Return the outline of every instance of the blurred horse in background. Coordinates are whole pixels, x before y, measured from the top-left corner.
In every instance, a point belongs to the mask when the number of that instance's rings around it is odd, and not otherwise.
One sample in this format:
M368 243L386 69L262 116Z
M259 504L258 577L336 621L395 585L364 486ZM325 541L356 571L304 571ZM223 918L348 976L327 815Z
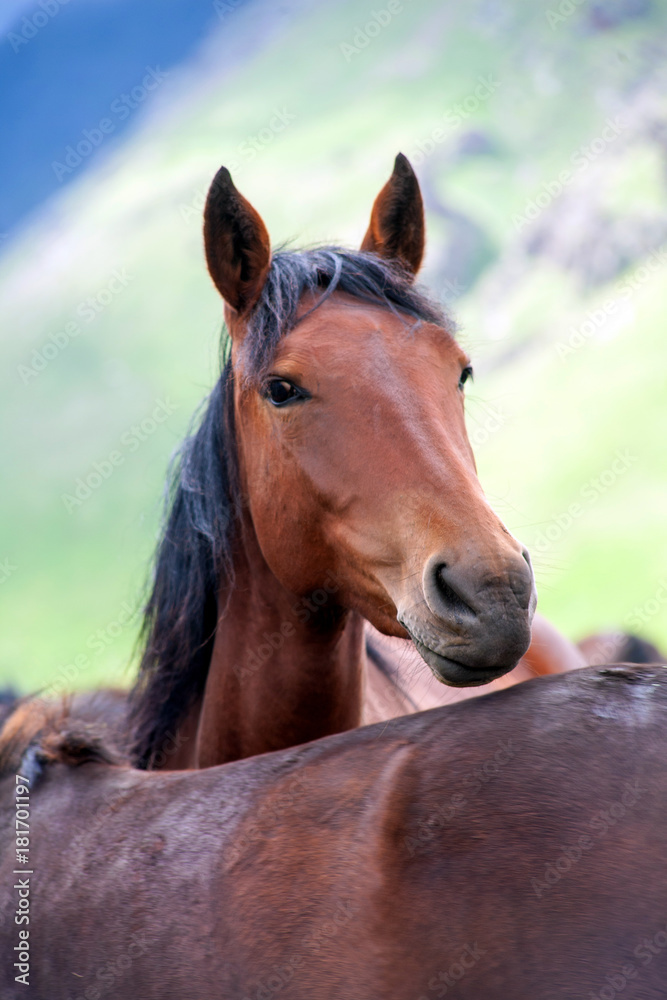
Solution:
M654 644L638 636L620 631L599 633L583 639L578 643L578 647L586 662L591 665L599 665L611 662L625 662L637 664L665 663L664 657Z

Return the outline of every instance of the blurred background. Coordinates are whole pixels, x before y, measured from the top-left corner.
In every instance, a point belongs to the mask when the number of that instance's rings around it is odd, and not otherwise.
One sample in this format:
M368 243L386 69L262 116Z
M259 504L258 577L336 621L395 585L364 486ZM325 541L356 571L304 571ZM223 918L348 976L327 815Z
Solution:
M399 149L413 161L425 194L429 241L422 280L455 314L477 375L467 395L467 419L482 482L494 508L534 554L541 611L573 639L606 628L632 631L667 646L667 2L651 0L400 0L327 4L297 0L5 0L0 15L0 299L1 303L0 682L26 690L63 678L76 687L131 679L139 612L159 523L166 466L194 411L219 373L222 304L205 271L201 232L202 203L210 180L222 162L265 219L274 243L361 242L374 197L386 180Z

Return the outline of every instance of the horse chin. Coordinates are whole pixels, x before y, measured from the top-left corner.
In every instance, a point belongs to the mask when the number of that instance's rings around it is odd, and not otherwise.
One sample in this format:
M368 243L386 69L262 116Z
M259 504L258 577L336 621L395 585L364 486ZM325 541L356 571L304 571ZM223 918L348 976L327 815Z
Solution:
M456 687L468 687L485 685L509 672L512 667L504 666L489 668L479 668L468 666L448 657L436 652L415 638L411 637L417 651L439 681L449 686Z

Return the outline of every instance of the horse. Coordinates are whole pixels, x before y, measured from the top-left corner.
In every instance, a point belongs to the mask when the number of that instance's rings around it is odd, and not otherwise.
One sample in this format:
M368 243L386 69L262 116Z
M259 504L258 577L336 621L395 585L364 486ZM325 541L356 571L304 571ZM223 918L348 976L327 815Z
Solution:
M536 596L529 555L490 508L479 483L464 421L464 387L472 372L469 358L454 339L454 322L414 284L424 251L424 212L418 181L407 159L399 153L392 174L375 201L360 252L333 247L271 253L268 231L258 213L235 187L227 169L221 166L209 190L204 213L204 245L209 272L225 303L224 314L230 341L220 378L180 456L172 484L170 511L157 555L154 582L145 617L145 649L132 698L133 759L141 767L153 766L169 735L184 741L184 752L168 766L209 766L293 745L358 726L364 719L365 688L370 673L364 619L381 634L409 640L439 680L454 686L484 685L512 670L529 646Z
M439 683L433 675L419 670L418 655L405 640L383 637L373 630L367 645L367 651L381 669L370 676L365 699L365 720L373 722L396 715L455 702L509 686L536 677L568 672L586 666L597 666L617 662L636 664L656 664L665 662L665 658L657 647L637 635L620 630L589 635L575 644L566 638L544 617L536 613L533 621L530 647L512 671L487 685L472 689L448 688ZM377 683L377 676L390 678L392 685Z
M443 685L432 672L421 670L421 658L410 642L405 640L381 635L367 625L367 643L366 650L371 669L367 671L364 698L364 723L369 724L399 715L444 705L449 705L511 686L536 677L569 672L587 665L586 657L580 648L562 635L547 619L536 613L532 622L530 647L513 670L487 684L471 688L457 688ZM612 657L600 663L612 662Z
M608 662L629 662L637 664L646 664L662 662L664 656L655 645L639 636L621 631L605 632L589 636L579 641L578 648L588 665L601 665Z
M664 662L664 657L656 647L635 635L621 632L591 635L574 645L540 614L533 618L530 647L512 671L487 685L471 688L451 688L440 683L433 674L420 670L422 661L408 640L384 637L367 624L366 649L368 661L363 713L366 724L425 709L450 704L509 686L536 677L562 673L588 665L600 665L610 662L624 662L634 664L655 664ZM96 723L103 727L105 741L125 750L127 741L127 692L120 689L105 688L75 693L69 696L70 713L80 722ZM154 758L158 767L179 767L184 756L181 746L187 738L182 734L171 738ZM0 692L0 724L21 699L14 691ZM52 699L58 692L50 691Z
M5 960L0 971L0 993L5 1000L23 997L26 984L35 1000L162 1000L166 997L237 1000L428 1000L451 995L463 1000L548 1000L565 997L665 999L667 954L667 674L664 668L616 665L537 679L489 695L338 734L296 748L195 771L142 771L127 765L78 720L30 701L19 705L0 733L0 939ZM28 865L19 861L17 817L29 825Z

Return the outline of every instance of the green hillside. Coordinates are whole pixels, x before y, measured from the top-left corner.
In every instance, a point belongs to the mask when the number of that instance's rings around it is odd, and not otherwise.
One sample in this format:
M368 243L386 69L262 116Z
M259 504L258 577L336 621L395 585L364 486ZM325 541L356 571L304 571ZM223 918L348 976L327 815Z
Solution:
M128 678L138 607L159 522L161 493L167 461L218 369L221 303L206 274L201 243L201 209L207 185L221 162L231 167L237 184L261 212L275 243L360 242L374 197L400 149L413 159L425 189L430 240L423 281L451 303L477 368L468 398L469 425L483 484L503 519L534 551L542 611L573 636L607 627L630 627L667 647L666 472L667 184L667 8L622 2L577 7L567 18L543 4L480 2L464 7L424 0L385 7L376 33L356 4L280 8L262 2L224 13L218 34L194 63L170 75L157 110L136 120L133 134L36 216L0 262L3 435L0 440L3 487L0 497L0 680L26 689L65 677L75 686Z

